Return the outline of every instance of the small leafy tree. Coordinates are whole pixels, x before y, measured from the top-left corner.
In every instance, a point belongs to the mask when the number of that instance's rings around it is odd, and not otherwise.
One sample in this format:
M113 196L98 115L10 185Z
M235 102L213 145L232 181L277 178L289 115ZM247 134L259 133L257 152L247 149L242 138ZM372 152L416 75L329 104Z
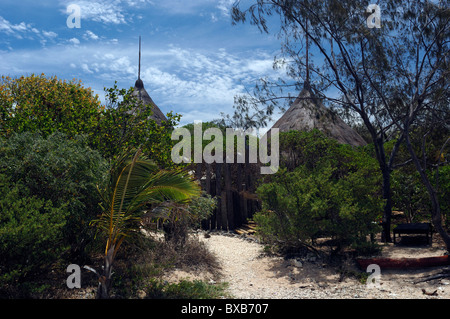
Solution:
M150 117L153 113L151 105L144 105L133 93L133 88L127 89L119 89L116 82L113 88L105 89L107 102L106 107L101 115L95 138L92 142L95 148L101 152L105 158L113 158L124 152L130 148L141 148L143 154L150 158L162 168L174 168L175 165L171 159L171 153L172 147L176 144L171 139L171 133L180 120L181 116L171 112L167 114L167 121L163 121L159 124Z
M110 170L109 181L105 188L100 190L103 200L102 208L104 212L93 223L101 234L107 238L105 250L103 271L99 276L100 285L97 294L98 298L108 298L111 285L112 271L113 264L118 251L124 241L130 236L139 232L143 215L164 202L171 201L178 203L186 203L193 197L200 196L200 187L187 175L178 170L166 171L159 170L158 166L141 155L141 149L132 157L129 151L115 160Z
M173 168L174 164L171 160L171 150L174 144L171 138L171 132L180 120L180 115L170 112L167 116L167 120L159 124L151 118L153 108L149 105L144 105L133 93L134 88L124 89L119 89L116 82L112 88L105 88L106 96L106 105L102 105L97 95L89 88L85 88L79 80L66 81L53 77L33 74L27 77L13 78L3 76L0 81L0 137L10 137L13 133L38 132L46 137L57 131L64 133L69 138L74 138L78 135L86 136L90 146L99 151L104 158L112 159L122 153L130 147L136 148L141 147L144 154L153 159L162 168Z
M14 132L19 133L30 131L40 131L45 138L57 130L71 137L81 134L85 134L92 138L98 125L99 118L103 108L97 95L89 88L83 88L81 81L68 81L59 79L55 76L47 78L44 74L38 75L33 74L26 77L14 78L2 76L0 83L0 136L9 137Z
M349 245L357 246L365 243L367 236L377 230L375 221L382 211L382 203L377 192L379 181L376 172L376 162L361 150L355 150L346 145L340 145L333 140L328 139L321 133L317 131L309 132L292 132L280 134L280 144L286 146L281 150L287 150L286 154L296 152L296 165L288 170L286 166L273 176L266 177L257 192L262 201L262 210L253 218L257 222L264 240L280 245L284 248L290 249L314 245L317 238L322 237L331 237L337 244L337 250ZM301 145L301 147L290 151L288 145Z

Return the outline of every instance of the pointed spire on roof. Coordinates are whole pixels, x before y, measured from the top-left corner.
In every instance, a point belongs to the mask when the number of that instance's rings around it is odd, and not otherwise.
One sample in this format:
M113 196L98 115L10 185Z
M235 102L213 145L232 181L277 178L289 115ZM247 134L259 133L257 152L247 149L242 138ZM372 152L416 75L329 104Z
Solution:
M141 69L141 36L139 36L139 55L138 74L138 78L135 84L133 95L137 96L138 99L143 102L144 106L148 106L152 107L153 114L152 114L151 118L155 120L159 125L163 121L167 121L166 117L159 108L153 101L145 89L144 84L140 77Z
M140 77L141 69L141 36L139 36L139 56L138 73L138 78L135 84L135 90L136 88L139 89L144 88L143 82Z
M308 19L306 19L306 30L305 34L306 38L306 79L305 84L307 83L308 87L310 84L310 75L309 56L309 45L308 26Z
M141 63L141 36L139 36L139 58L138 73L138 79L140 79Z

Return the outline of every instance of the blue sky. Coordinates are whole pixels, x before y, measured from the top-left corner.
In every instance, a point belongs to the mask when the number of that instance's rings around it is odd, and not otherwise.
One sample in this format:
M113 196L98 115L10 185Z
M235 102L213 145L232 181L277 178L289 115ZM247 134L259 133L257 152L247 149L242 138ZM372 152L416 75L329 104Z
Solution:
M34 1L0 0L0 75L16 76L44 73L49 76L55 75L63 79L81 79L85 87L90 87L104 100L104 87L112 87L117 80L119 87L128 88L134 85L137 78L138 60L138 38L142 35L142 64L141 77L149 94L164 113L172 111L183 115L182 124L200 120L206 121L220 117L221 112L232 114L234 96L252 88L259 77L277 78L283 73L272 69L273 59L280 47L279 41L273 35L261 34L257 28L248 24L231 25L230 8L235 0L167 0L163 1L149 0L44 0ZM78 4L81 9L81 28L69 28L66 22L69 15L66 8L70 4Z

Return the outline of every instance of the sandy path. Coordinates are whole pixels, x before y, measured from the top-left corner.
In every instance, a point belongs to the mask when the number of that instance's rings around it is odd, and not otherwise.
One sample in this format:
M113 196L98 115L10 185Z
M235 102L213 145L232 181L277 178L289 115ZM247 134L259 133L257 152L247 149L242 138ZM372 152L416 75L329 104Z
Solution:
M427 298L450 299L450 278L432 281L424 283L414 284L417 279L438 272L440 269L433 269L406 271L383 271L378 281L379 285L371 288L360 283L356 278L352 277L339 281L340 275L336 270L328 267L319 260L303 261L294 264L293 260L287 260L277 257L261 256L262 248L260 244L237 237L214 234L209 238L200 237L210 250L216 254L222 266L222 281L229 283L229 291L236 299L311 299L334 298L344 299L363 298L389 299L398 298L406 299L411 298L420 299ZM422 288L427 292L436 292L438 296L429 296L423 293ZM387 254L392 254L392 250L387 249Z

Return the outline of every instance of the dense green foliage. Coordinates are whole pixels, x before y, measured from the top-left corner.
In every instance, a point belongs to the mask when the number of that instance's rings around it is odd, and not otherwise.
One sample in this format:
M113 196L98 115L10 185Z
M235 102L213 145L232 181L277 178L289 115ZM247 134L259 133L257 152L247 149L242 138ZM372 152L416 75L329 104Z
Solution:
M379 178L376 172L376 162L362 150L354 149L349 146L340 144L327 138L320 131L302 132L293 131L280 134L280 142L285 153L293 155L296 163L291 169L285 168L292 165L292 158L282 161L283 168L274 176L266 177L257 192L262 200L263 210L254 217L264 240L270 243L280 244L285 248L293 248L305 245L314 245L317 238L325 237L333 239L338 249L350 245L359 246L365 243L368 235L377 231L376 221L382 211L382 202L379 195Z
M94 147L100 151L105 158L113 158L130 148L138 148L142 149L144 155L153 160L162 168L173 168L174 164L171 159L171 151L175 142L171 140L171 133L180 120L180 115L171 112L167 114L167 121L163 121L160 126L155 120L149 118L153 113L150 106L144 105L133 94L133 89L126 90L117 88L117 83L113 88L105 89L106 93L107 103L106 107L102 113L99 122L96 135L92 143Z
M20 133L30 131L40 131L46 137L56 131L60 131L72 137L79 134L85 134L92 138L98 126L102 109L98 96L94 96L91 88L84 88L80 82L59 80L56 76L47 78L44 74L38 76L33 74L27 77L13 78L3 76L0 82L0 136L10 136L14 133Z
M12 134L9 139L0 139L0 171L4 197L0 217L0 228L5 237L2 238L2 247L9 257L1 260L15 261L15 267L22 269L41 266L52 259L56 260L63 255L75 261L83 256L85 247L92 240L92 231L88 224L100 211L98 206L99 198L96 188L98 184L102 184L107 163L96 151L92 150L83 138L69 139L63 134L58 132L44 138L38 133L30 133ZM24 249L28 249L31 253L26 253Z
M83 247L87 244L90 230L89 223L100 211L98 204L99 200L97 186L104 183L105 173L108 167L107 161L102 158L99 153L88 146L86 139L79 137L68 139L64 134L57 132L45 138L38 133L28 133L16 134L6 140L0 140L0 171L10 176L12 182L19 182L26 186L31 195L51 202L56 207L65 207L69 217L64 232L66 244L72 244L72 252L82 253Z
M151 118L152 112L151 107L143 105L133 94L133 90L118 89L116 85L106 91L107 104L103 106L90 88L84 88L81 82L60 80L56 77L47 77L43 74L38 75L16 78L2 77L0 84L0 188L3 196L0 200L0 231L1 245L0 280L4 283L29 281L34 273L57 263L84 263L91 257L88 245L95 243L95 229L91 224L108 211L107 203L100 204L104 199L110 180L108 173L123 153L130 149L141 148L144 158L151 158L154 163L150 172L153 178L146 183L155 182L152 198L164 201L176 195L178 186L183 187L178 181L187 182L189 178L185 178L181 171L173 172L174 164L171 160L171 150L174 143L171 139L171 132L180 119L179 115L167 114L168 120L159 125ZM197 223L203 215L197 210L206 205L200 201L192 204L192 216ZM151 194L146 191L146 196L139 196L137 207ZM121 235L127 231L127 223L119 226ZM127 196L123 201L124 207L129 204ZM156 200L147 205L157 205ZM159 171L162 167L170 171ZM146 178L145 174L140 176L141 180ZM121 217L123 212L116 213Z
M408 222L430 222L431 218L431 204L426 190L424 186L420 181L420 175L409 166L396 170L392 174L392 188L394 204L394 209L404 212ZM445 165L436 170L436 168L427 171L429 178L432 182L438 193L442 215L446 225L450 225L450 165Z
M163 212L158 215L165 216L162 218L166 241L169 242L178 248L182 248L188 238L189 230L193 228L195 229L201 227L201 222L208 219L212 214L217 205L217 200L204 192L203 192L202 196L194 197L187 206L171 205L162 208Z
M46 137L57 131L64 133L70 138L74 138L78 135L86 136L90 146L99 151L104 158L111 159L122 153L130 147L141 148L146 156L153 159L158 165L165 168L174 167L171 158L171 150L174 143L171 139L171 132L180 120L180 115L168 113L168 120L159 125L154 120L149 118L153 114L150 106L143 105L133 94L133 89L119 89L116 83L112 88L106 89L106 105L102 106L98 98L90 88L84 88L81 82L74 81L63 81L54 76L49 78L42 74L40 76L34 75L18 78L2 77L0 84L0 137L10 137L13 133L32 132L39 132Z
M213 212L217 205L216 198L210 197L212 196L206 193L203 193L202 196L197 197L193 198L187 209L188 209L191 225L195 227L200 227L201 221L206 220L211 216Z
M50 200L46 200L32 195L27 187L20 183L13 183L5 174L0 174L0 213L0 285L16 283L39 271L43 267L54 262L66 248L67 242L64 245L63 230L66 225L68 213L66 207L55 207Z

